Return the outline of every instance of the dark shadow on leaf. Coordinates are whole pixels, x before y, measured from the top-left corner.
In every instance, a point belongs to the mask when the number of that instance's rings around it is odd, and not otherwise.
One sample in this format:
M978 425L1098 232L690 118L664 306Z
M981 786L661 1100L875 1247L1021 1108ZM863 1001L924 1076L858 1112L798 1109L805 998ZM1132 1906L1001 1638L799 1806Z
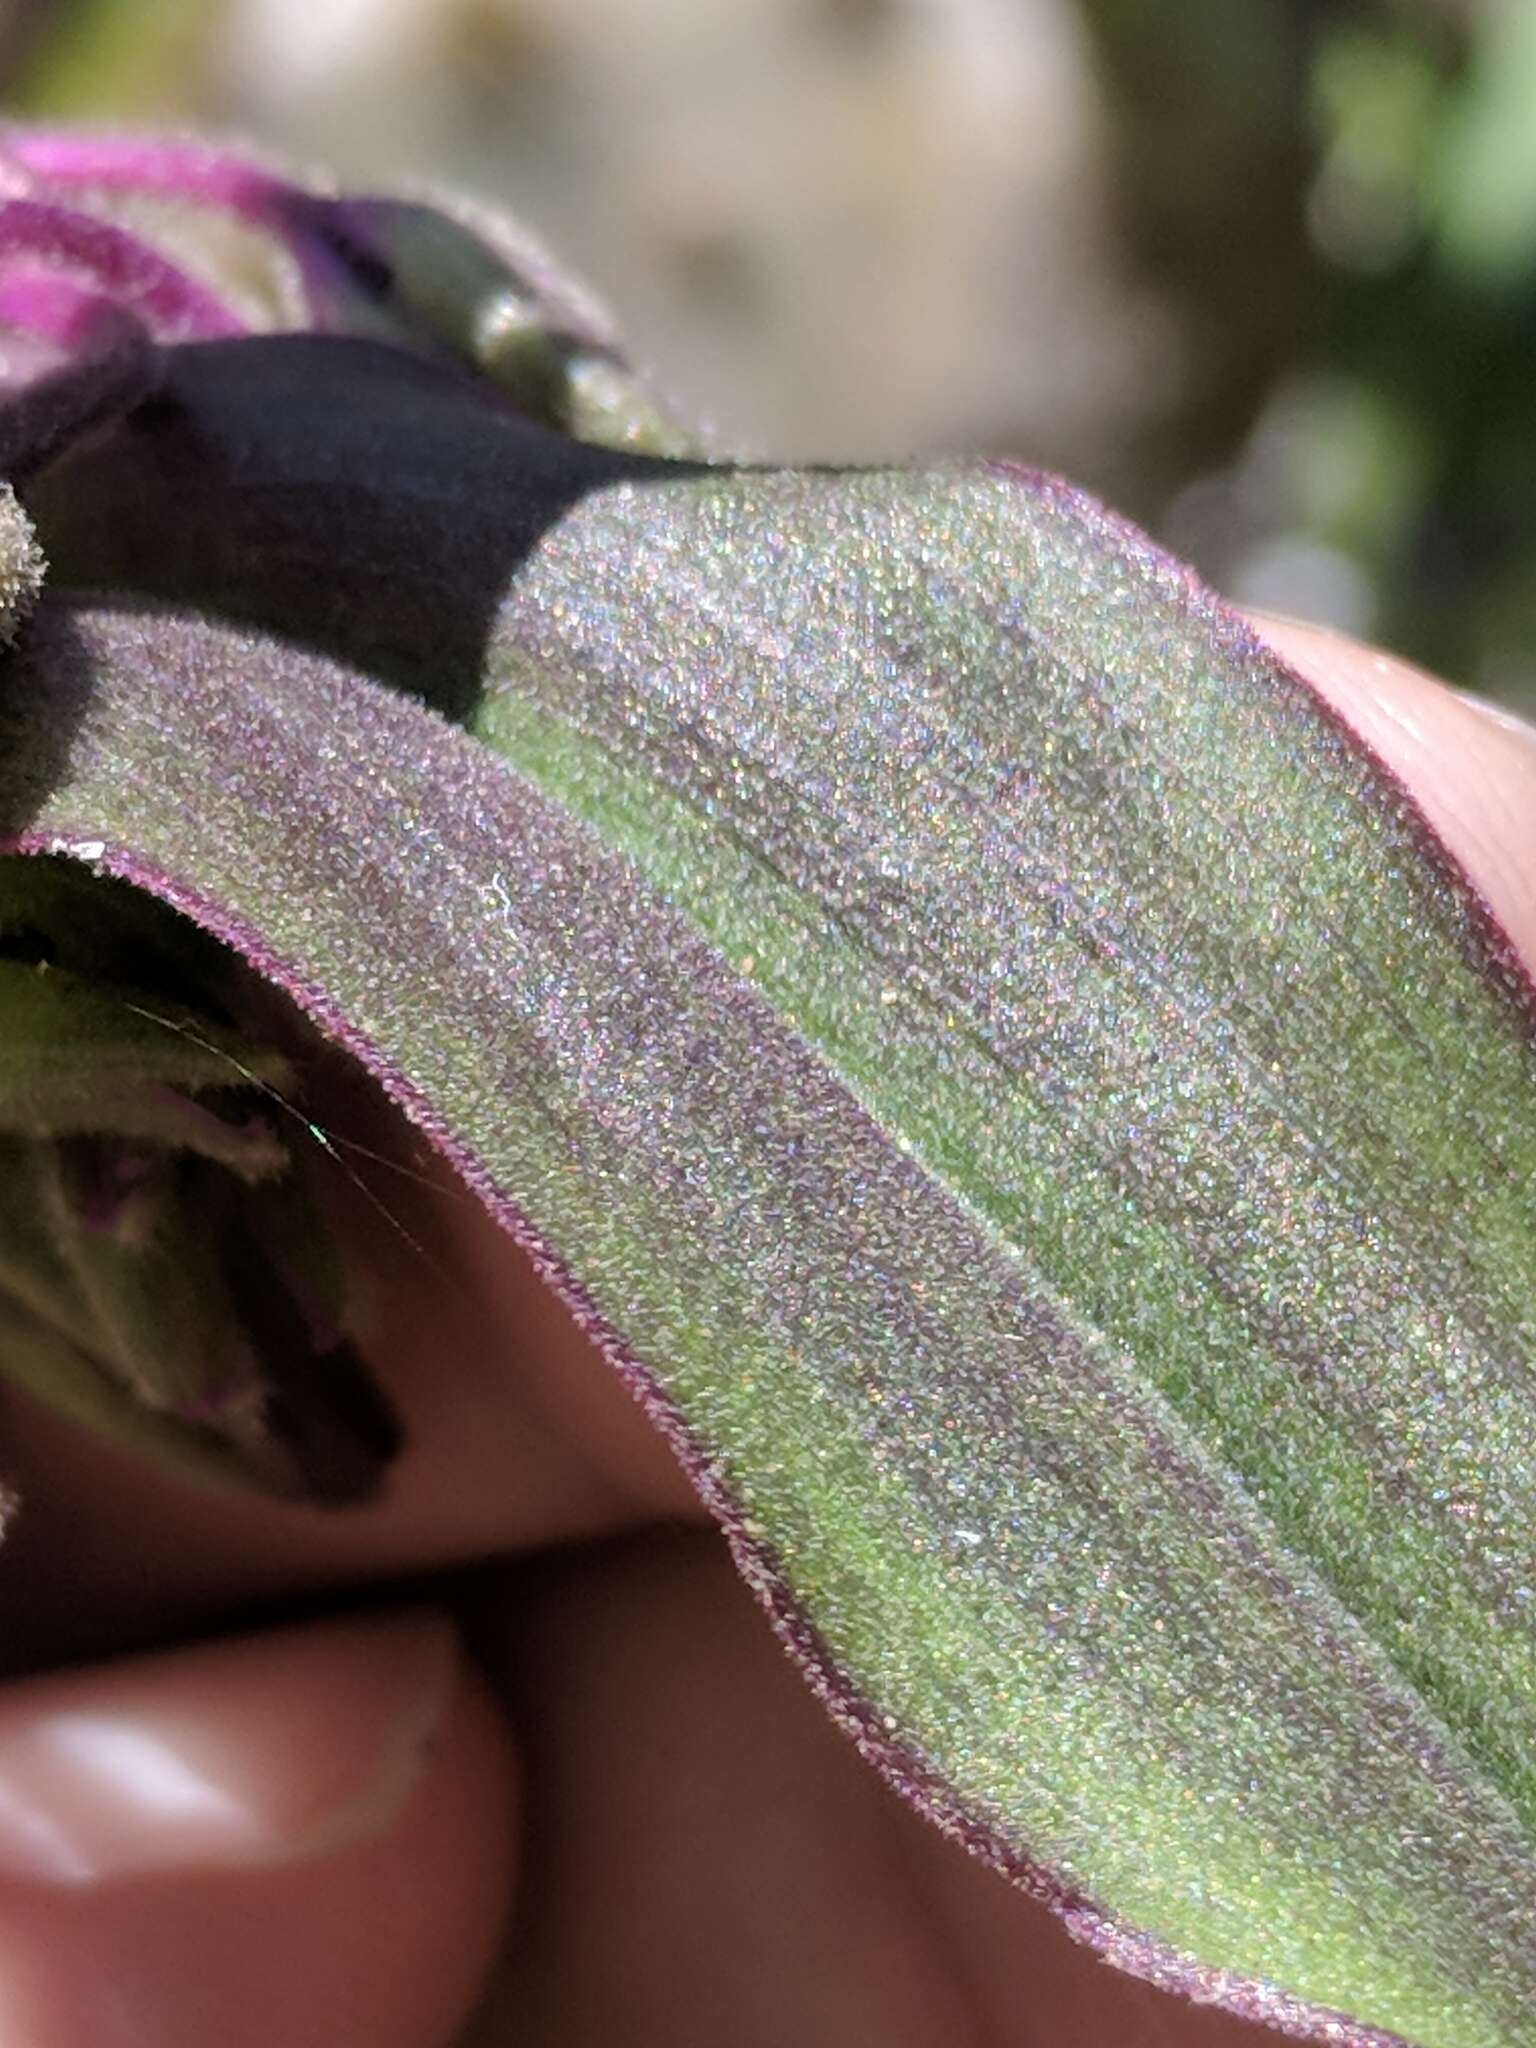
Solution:
M679 474L679 466L589 446L533 424L460 369L367 340L291 334L167 348L157 390L117 421L75 443L22 492L49 559L51 587L108 591L270 632L364 670L458 720L469 715L481 687L486 645L498 603L521 560L580 497L607 484Z
M86 718L95 685L94 663L69 613L45 599L0 664L0 841L9 841L28 832L46 803L67 779L75 736ZM47 691L39 692L36 671L46 665Z

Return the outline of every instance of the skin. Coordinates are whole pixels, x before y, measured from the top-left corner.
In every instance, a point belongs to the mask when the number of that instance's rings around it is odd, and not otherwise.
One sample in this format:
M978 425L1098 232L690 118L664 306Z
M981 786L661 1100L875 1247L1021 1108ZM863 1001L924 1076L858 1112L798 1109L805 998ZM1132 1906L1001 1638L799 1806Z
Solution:
M1257 2048L1275 2036L1117 1976L1067 1940L1050 1916L920 1821L857 1760L777 1648L665 1448L508 1243L369 1092L338 1063L320 1077L348 1167L336 1175L335 1214L374 1281L363 1345L407 1416L411 1445L386 1506L336 1519L195 1491L87 1442L15 1395L5 1397L3 1474L23 1500L0 1565L0 2037L40 2048L368 2043L374 2048L704 2048L844 2048ZM1265 619L1265 634L1345 710L1416 792L1529 961L1536 961L1536 735L1388 658L1311 629ZM169 1851L153 1815L112 1822L114 1874L67 1887L16 1871L5 1847L6 1748L69 1714L152 1713L198 1756L212 1743L271 1825L258 1852ZM474 1658L451 1666L433 1610L451 1610ZM443 1677L423 1723L421 1671Z

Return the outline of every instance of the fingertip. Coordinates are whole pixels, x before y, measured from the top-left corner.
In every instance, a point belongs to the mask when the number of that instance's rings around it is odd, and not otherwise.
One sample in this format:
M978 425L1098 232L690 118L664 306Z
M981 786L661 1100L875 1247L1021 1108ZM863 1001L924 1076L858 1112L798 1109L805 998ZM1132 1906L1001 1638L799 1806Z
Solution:
M505 1723L440 1617L417 1614L286 1631L17 1684L0 1695L0 2039L34 2048L328 2048L351 2041L377 2048L447 2048L473 2004L495 1948L513 1884L513 1765Z

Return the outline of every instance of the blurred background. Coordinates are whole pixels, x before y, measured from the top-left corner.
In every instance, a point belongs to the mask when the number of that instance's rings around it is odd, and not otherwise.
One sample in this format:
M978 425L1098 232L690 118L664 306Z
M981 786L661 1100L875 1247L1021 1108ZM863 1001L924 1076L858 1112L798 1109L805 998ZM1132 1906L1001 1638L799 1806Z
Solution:
M1536 709L1536 4L1528 0L648 0L0 0L0 106L15 115L227 127L362 183L439 182L474 191L519 213L612 305L638 359L726 446L758 455L869 459L989 449L1066 471L1145 523L1232 596L1369 634L1481 690Z

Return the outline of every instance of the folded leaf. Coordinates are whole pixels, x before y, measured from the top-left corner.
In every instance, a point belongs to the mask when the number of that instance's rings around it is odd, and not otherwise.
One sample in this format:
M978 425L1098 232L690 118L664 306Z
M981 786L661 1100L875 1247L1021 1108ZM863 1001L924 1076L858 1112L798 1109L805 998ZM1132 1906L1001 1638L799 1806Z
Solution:
M46 600L0 675L0 824L16 851L71 855L176 905L282 987L373 1071L543 1265L677 1443L789 1643L864 1750L931 1814L1052 1902L1114 1960L1299 2033L1446 2048L1525 2048L1536 2040L1536 1545L1530 1197L1536 1152L1530 988L1397 787L1241 627L1135 535L1060 486L997 468L923 474L591 476L504 570L481 630L479 692L450 691L469 734L359 673L242 628L83 600Z
M179 341L247 330L301 328L393 342L468 365L527 415L587 442L640 452L686 455L697 442L628 363L603 309L561 273L536 238L492 209L436 194L430 202L387 195L337 195L267 163L216 145L96 132L0 127L0 169L25 199L0 205L0 326L61 340L90 303L133 313L158 338Z

